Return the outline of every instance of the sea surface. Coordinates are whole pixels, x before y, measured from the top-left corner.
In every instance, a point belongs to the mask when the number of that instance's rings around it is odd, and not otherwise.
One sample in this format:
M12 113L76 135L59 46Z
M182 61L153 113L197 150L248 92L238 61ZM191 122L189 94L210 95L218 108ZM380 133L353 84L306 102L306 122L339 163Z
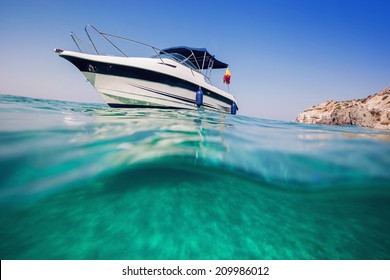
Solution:
M0 259L273 259L390 259L390 132L350 126L310 125L209 112L201 110L112 109L105 105L66 102L5 95L0 96Z

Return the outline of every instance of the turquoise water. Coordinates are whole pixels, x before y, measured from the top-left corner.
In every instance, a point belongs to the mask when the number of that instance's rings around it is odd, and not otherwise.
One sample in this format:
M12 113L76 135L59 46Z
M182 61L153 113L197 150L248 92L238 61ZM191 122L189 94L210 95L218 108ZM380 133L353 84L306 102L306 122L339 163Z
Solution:
M0 259L390 259L390 132L346 126L309 125L222 114L204 111L133 109L112 109L102 104L85 104L0 95Z

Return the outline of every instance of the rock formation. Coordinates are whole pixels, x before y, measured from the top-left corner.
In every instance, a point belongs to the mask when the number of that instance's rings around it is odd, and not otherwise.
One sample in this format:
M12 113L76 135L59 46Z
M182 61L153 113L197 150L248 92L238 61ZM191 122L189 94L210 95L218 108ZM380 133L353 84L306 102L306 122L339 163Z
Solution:
M297 116L296 121L299 122L314 124L350 125L356 125L366 127L382 129L390 129L390 87L386 88L386 89L362 99L355 99L347 101L328 101L312 107L304 111Z

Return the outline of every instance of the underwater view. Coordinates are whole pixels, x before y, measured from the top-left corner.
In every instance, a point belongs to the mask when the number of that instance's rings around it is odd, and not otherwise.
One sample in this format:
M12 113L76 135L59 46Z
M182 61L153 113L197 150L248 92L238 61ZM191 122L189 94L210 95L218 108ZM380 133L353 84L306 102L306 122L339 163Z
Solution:
M390 259L390 132L351 126L310 125L211 112L202 110L114 109L102 104L93 104L48 100L0 94L0 259L92 259L116 260L127 259L224 259L307 260L316 259Z

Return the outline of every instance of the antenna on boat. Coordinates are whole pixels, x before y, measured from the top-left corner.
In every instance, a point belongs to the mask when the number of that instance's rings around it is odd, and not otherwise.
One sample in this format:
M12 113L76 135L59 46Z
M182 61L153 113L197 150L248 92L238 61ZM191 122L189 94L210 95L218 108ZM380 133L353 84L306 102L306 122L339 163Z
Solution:
M91 26L93 28L99 33L101 33L97 31L96 28L95 28L91 25L89 24L85 26L85 31L89 40L91 43L97 55L98 54L99 56L99 53L89 34L87 28L87 27Z
M72 32L70 32L70 35L77 47L82 54L83 52L80 47L76 40L77 39L78 39L74 33Z

